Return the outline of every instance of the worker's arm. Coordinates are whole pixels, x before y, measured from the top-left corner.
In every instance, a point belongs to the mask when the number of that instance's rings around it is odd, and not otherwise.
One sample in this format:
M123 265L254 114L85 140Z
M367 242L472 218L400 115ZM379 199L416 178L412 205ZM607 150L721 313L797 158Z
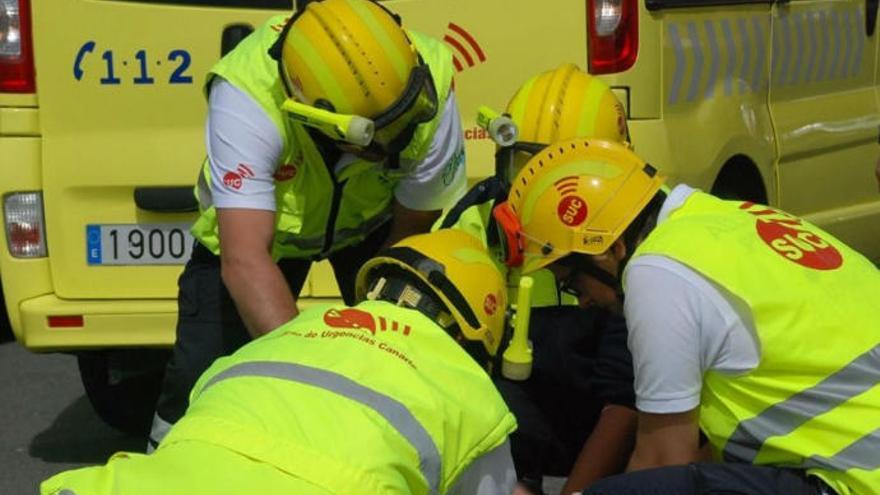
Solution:
M602 411L596 425L586 441L560 493L564 495L579 492L598 480L611 475L619 473L623 470L631 453L635 434L637 413L628 407L617 405L608 405Z
M402 178L394 190L393 215L392 225L386 247L411 235L428 232L439 217L443 209L452 206L467 190L467 176L464 164L464 143L460 118L454 93L450 91L444 111L427 152L423 158L413 166L412 171Z
M405 238L412 235L429 232L432 226L440 216L442 212L441 210L434 210L426 211L414 210L406 207L396 200L393 200L391 227L388 238L383 247L388 247Z
M698 411L695 409L687 412L668 414L656 414L640 412L638 416L638 424L635 450L630 460L627 471L633 471L667 466L687 464L701 460L699 444Z
M297 310L294 297L283 275L271 255L271 247L275 229L274 221L275 213L271 211L233 208L221 208L217 210L220 242L222 278L250 334L255 338L274 329L296 316Z
M603 322L589 379L595 398L606 404L572 468L562 493L566 495L582 490L600 479L623 471L632 452L636 431L637 416L633 386L633 361L627 346L628 333L625 320L619 315L607 314L604 318L597 320Z

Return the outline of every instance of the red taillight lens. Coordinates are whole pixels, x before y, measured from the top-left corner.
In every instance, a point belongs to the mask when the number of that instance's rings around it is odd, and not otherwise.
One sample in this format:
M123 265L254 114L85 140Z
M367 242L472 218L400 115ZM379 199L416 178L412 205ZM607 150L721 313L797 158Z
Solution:
M35 91L35 85L29 0L0 0L0 92L25 93L31 93Z
M604 74L624 71L630 68L635 62L638 51L638 0L588 0L587 6L589 50L588 71L593 74Z

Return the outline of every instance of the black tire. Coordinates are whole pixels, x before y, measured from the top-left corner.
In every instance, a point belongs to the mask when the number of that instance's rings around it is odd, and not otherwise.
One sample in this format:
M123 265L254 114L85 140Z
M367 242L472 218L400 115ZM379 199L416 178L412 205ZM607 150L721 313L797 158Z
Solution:
M14 335L12 331L3 295L2 287L0 287L0 343L8 342L14 340Z
M98 416L109 425L128 434L146 436L149 432L156 403L161 388L165 365L170 355L170 350L160 349L125 349L82 353L77 356L81 379L88 397Z

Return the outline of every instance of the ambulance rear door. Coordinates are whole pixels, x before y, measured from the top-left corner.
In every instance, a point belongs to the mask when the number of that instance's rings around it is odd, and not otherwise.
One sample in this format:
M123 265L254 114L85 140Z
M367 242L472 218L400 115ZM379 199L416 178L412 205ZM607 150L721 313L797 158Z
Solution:
M173 298L176 293L176 278L193 245L188 230L195 214L191 191L205 155L204 138L205 100L201 90L208 70L227 49L274 13L291 12L291 0L137 0L34 0L33 15L37 83L43 143L42 153L46 230L55 293L63 299L102 299Z

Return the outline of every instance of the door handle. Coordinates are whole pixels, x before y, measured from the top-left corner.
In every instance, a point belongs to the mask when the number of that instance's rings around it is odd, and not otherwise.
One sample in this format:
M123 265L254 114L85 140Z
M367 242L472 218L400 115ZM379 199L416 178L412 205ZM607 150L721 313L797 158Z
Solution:
M134 190L134 200L136 205L139 209L156 212L165 213L181 213L194 212L198 210L198 203L195 198L192 186L158 186L154 187L136 187Z
M245 24L234 24L224 28L221 39L221 56L224 56L233 49L246 37L254 31L253 25Z

